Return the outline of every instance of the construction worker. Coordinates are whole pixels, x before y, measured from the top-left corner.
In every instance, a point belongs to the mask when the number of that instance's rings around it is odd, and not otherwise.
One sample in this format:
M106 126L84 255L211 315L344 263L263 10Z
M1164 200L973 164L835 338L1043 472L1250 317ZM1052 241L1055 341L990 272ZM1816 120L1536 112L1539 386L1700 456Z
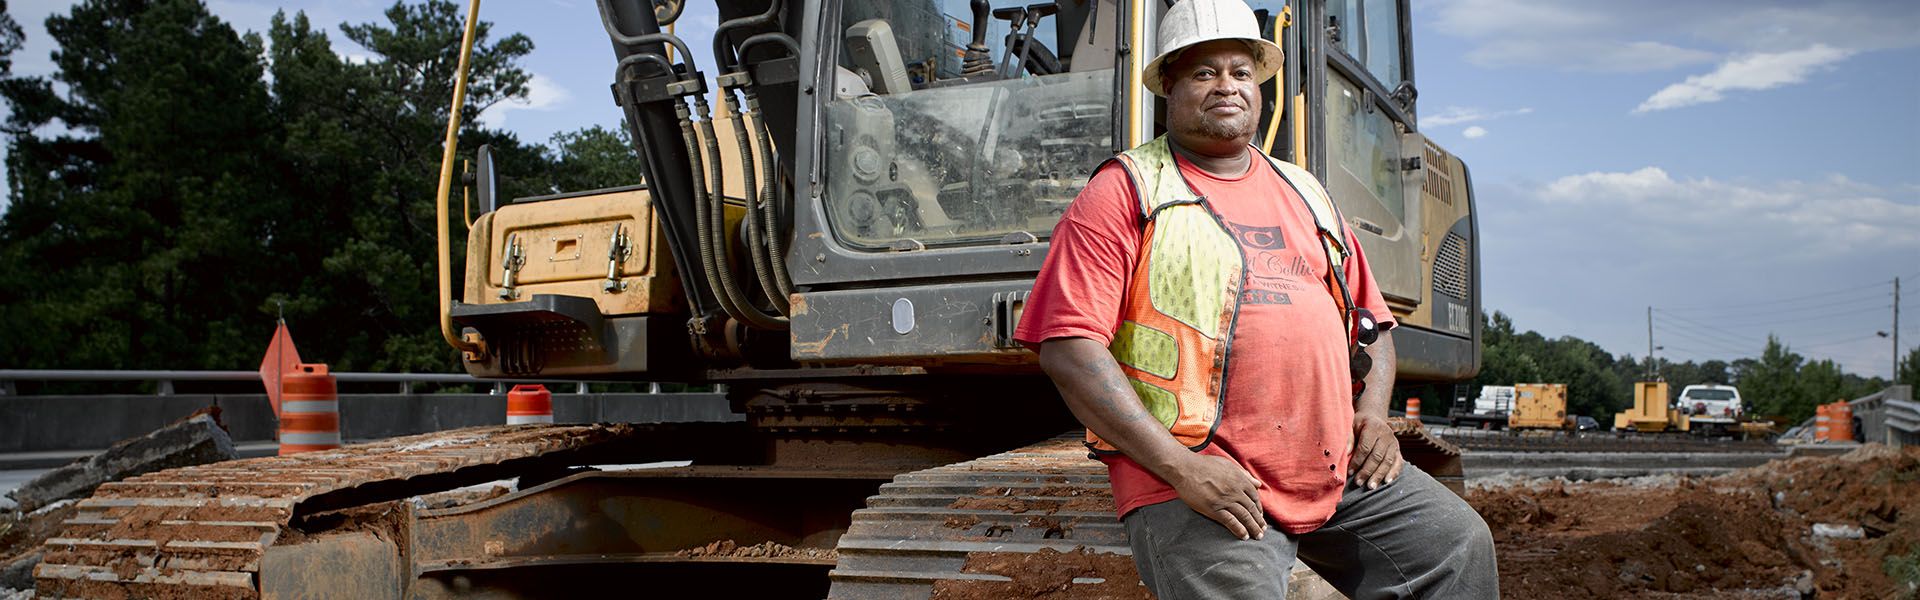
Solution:
M1282 598L1296 556L1348 597L1494 598L1498 596L1493 546L1486 524L1464 501L1403 460L1386 415L1394 371L1392 320L1360 249L1310 172L1268 158L1250 145L1261 117L1260 86L1282 67L1281 49L1258 34L1256 18L1242 0L1185 0L1169 8L1158 31L1160 53L1140 74L1150 91L1165 98L1167 134L1103 164L1060 221L1015 337L1032 348L1088 434L1090 448L1105 462L1142 579L1161 599Z

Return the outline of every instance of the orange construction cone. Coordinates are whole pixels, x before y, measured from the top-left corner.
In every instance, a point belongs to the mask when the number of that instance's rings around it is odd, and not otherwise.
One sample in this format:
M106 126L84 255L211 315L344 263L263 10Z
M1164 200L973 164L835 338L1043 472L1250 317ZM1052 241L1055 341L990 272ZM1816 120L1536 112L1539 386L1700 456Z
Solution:
M515 385L508 394L507 405L507 424L512 425L540 423L553 423L551 393L542 385L535 384L531 385Z
M1406 402L1405 412L1407 419L1417 422L1421 419L1421 401L1417 398L1409 398Z
M340 448L341 441L336 383L325 364L301 364L283 378L279 424L279 454L283 456L296 453Z
M1832 440L1831 427L1830 405L1818 405L1816 408L1815 427L1815 433L1814 438L1816 442Z

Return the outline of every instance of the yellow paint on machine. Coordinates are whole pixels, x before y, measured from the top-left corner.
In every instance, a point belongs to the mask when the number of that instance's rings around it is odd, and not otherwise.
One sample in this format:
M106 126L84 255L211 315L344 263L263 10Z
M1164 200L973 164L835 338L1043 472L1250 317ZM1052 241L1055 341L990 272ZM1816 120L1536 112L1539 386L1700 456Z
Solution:
M1567 413L1567 388L1566 384L1523 383L1515 385L1515 398L1512 410L1509 415L1509 427L1513 429L1573 429L1574 421Z
M603 315L619 315L683 311L678 279L647 190L625 189L603 193L508 205L478 218L469 234L463 303L494 304L525 300L536 294L554 294L593 298ZM606 291L612 243L617 227L633 248L619 264L616 274L625 289ZM511 238L522 250L521 266L515 274L512 298L499 297L506 284L505 251Z

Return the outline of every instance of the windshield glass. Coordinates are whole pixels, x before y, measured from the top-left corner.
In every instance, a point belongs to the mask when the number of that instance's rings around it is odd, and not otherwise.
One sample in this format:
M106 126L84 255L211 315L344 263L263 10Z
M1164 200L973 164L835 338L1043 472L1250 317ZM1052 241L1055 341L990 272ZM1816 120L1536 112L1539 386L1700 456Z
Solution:
M1730 390L1716 389L1695 389L1687 392L1687 397L1692 400L1707 401L1724 401L1734 399L1734 392Z
M850 247L879 251L1045 238L1095 167L1113 153L1114 59L1088 45L1116 33L1108 15L1087 15L1088 2L1060 2L1060 8L1020 18L1030 36L1009 38L1005 7L1056 6L996 2L997 15L989 18L988 71L967 68L965 46L972 41L971 11L965 1L898 0L894 2L849 3L843 15L842 61L836 85L838 96L826 106L824 200L834 237ZM1084 42L1063 57L1056 40L1070 38ZM939 22L936 45L917 35ZM895 41L874 33L877 22L886 22ZM1077 17L1070 35L1056 32L1059 24ZM1068 5L1083 7L1078 15L1068 14Z

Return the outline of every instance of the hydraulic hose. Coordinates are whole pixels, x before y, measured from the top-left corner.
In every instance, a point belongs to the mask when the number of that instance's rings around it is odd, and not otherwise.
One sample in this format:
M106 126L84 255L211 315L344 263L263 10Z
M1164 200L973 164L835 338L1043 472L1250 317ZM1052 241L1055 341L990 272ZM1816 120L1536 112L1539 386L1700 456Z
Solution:
M749 250L749 260L764 294L779 314L785 316L790 314L790 307L777 289L770 270L773 265L766 264L767 244L771 242L769 233L761 223L760 213L758 209L759 187L756 181L757 161L749 137L747 115L738 111L739 106L730 87L723 85L721 91L724 99L727 116L735 121L734 140L744 164L742 170L745 196L747 200L745 225ZM763 155L758 161L771 160Z
M756 120L758 149L763 178L760 189L760 208L763 212L762 220L766 231L768 262L779 298L776 304L783 307L783 312L790 313L788 300L795 291L785 265L786 248L783 240L784 230L779 217L785 212L785 203L781 199L778 166L770 134L760 116L759 101L756 93L750 87L743 90L748 110Z
M629 35L619 30L615 25L616 20L608 0L597 0L596 4L601 14L604 29L613 41L624 46L639 46L649 44L668 44L678 51L678 56L687 68L687 72L692 73L698 70L693 57L684 41L671 34L657 32L638 35Z
M773 0L765 13L733 19L720 24L714 33L713 50L719 72L729 72L735 70L744 54L744 45L739 55L729 51L726 41L731 30L775 23L775 19L783 5L782 0Z
M736 317L751 326L763 329L783 329L787 327L784 317L768 315L752 305L733 280L730 260L727 251L729 245L725 233L724 197L722 193L713 194L697 193L696 198L705 197L711 212L708 222L707 245L713 247L714 266L718 273L722 294L737 311ZM694 103L697 122L707 150L711 153L711 177L715 188L723 189L724 171L720 161L720 147L710 116L708 106L703 98L695 97ZM705 182L696 181L696 191L705 192Z
M745 321L728 297L720 293L721 279L713 259L714 253L708 233L709 227L706 193L701 155L697 143L691 116L685 103L675 100L675 111L681 129L692 177L691 182L695 208L697 252L701 261L702 274L724 312L736 320Z

